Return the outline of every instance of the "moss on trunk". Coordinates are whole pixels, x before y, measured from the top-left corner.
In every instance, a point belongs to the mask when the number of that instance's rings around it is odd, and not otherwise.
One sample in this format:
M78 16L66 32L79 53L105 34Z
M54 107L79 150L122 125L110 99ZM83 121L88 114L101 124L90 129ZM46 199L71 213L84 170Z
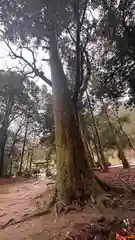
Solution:
M58 52L57 45L57 39L54 31L50 39L50 46L51 68L52 77L53 93L53 105L54 109L55 129L56 154L57 160L57 191L58 199L66 204L69 204L75 200L80 200L88 195L88 197L92 194L93 197L95 197L101 193L101 189L98 184L94 178L87 159L83 142L81 136L80 130L69 92L67 81L67 79L64 73Z

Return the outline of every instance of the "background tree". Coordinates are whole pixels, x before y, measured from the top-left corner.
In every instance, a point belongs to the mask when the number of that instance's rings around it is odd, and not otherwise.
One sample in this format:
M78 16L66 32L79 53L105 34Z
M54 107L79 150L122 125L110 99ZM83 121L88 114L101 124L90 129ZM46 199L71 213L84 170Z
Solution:
M22 97L23 87L24 89L23 83L24 79L23 77L11 72L1 72L1 78L5 78L6 84L2 85L1 86L1 90L0 95L1 99L1 107L2 105L1 112L1 126L0 130L1 134L0 145L0 176L3 176L4 172L4 152L7 139L7 132L9 125L13 120L15 117L16 119L16 113L17 112L13 111L13 106L15 111L15 109L18 106L15 106L18 101Z

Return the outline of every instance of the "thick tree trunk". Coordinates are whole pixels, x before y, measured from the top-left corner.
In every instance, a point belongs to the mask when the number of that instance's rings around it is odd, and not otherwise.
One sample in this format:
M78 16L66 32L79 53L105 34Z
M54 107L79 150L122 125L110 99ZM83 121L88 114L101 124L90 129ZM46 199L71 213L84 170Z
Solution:
M70 96L69 90L68 89L67 80L65 75L63 69L58 52L57 45L57 38L54 30L50 39L50 46L51 68L52 79L53 91L53 105L54 109L55 129L56 154L57 158L56 165L57 163L57 189L58 199L66 204L69 204L73 201L78 199L80 195L87 196L91 194L95 197L96 195L101 193L101 189L95 180L91 171L87 160L83 143L81 138L81 134L76 116Z
M103 165L104 171L108 171L108 166L107 161L104 155L104 154L100 140L100 138L97 126L93 112L93 111L90 98L86 90L87 99L89 104L89 106L92 118L95 131L97 141L98 145L98 148L100 156L100 164Z

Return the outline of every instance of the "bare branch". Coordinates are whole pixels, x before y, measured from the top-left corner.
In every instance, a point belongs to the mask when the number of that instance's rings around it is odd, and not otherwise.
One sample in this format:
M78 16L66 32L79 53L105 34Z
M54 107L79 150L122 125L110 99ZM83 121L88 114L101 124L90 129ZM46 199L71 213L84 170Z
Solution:
M50 62L50 59L44 59L43 57L42 61L49 62Z
M85 49L86 64L87 68L87 72L83 82L83 84L80 90L80 95L81 97L87 88L89 79L90 79L91 73L91 62L90 62L88 53Z
M89 0L85 0L84 8L81 21L80 24L81 28L82 27L84 20L86 12L88 1L89 3Z
M43 72L38 69L37 70L36 63L36 59L33 51L28 47L24 47L23 49L25 49L31 52L33 60L33 61L32 65L28 60L24 58L22 54L22 50L20 51L20 55L19 55L15 52L13 50L11 46L10 45L10 41L9 43L8 39L5 39L4 35L2 39L10 51L9 56L13 59L18 59L22 60L25 64L31 68L33 73L34 73L36 77L39 77L46 83L50 86L52 87L52 82L45 76ZM4 33L1 29L0 31L3 35Z
M67 32L69 33L70 37L74 44L75 43L76 45L76 41L73 37L69 28L67 26Z
M9 125L16 119L22 115L23 113L22 112L18 114L13 116L13 118L9 121Z
M35 69L37 68L36 65L36 59L34 53L30 48L31 47L26 46L28 47L23 47L23 49L25 49L29 51L29 53L30 51L33 59L33 65Z

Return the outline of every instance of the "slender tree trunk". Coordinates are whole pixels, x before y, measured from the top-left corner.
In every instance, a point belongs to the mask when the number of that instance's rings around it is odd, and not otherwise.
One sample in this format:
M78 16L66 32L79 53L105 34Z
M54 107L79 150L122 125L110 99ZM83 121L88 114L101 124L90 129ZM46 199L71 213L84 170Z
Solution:
M19 131L17 131L15 135L11 146L10 151L8 155L8 157L9 159L11 155L15 144L16 142L17 135Z
M30 159L30 163L29 168L31 170L33 158L34 149L35 141L35 132L34 135L32 148Z
M7 130L5 129L1 129L0 133L3 138L0 143L0 177L4 177L5 173L4 164L5 147L7 139Z
M21 156L20 164L18 174L20 177L22 170L24 156L24 153L26 144L27 134L28 128L29 116L29 112L28 112L26 120L25 132L24 137L23 146Z
M76 26L76 70L75 87L73 99L73 103L75 108L76 111L77 109L77 104L78 96L80 88L81 73L80 69L81 65L81 59L80 42L80 33L81 29L80 18L80 0L75 0L75 7L74 11L75 10Z
M127 139L130 147L135 151L135 147L134 147L132 142L128 135L127 134L124 130L122 125L117 114L114 113L114 115L116 118L119 124L120 128L120 129L123 134Z
M102 101L102 103L104 106L106 117L108 121L108 123L109 125L115 140L119 155L120 160L122 161L123 167L124 168L129 168L130 166L124 154L124 152L121 145L117 139L117 137L115 133L115 131L109 117L106 106L105 105L103 99L101 99Z
M108 165L105 157L103 151L101 144L99 135L97 126L93 112L92 106L91 105L91 101L89 96L86 90L87 99L89 104L89 106L92 118L95 131L95 132L97 139L98 146L100 155L100 160L101 160L100 164L102 164L105 171L108 171Z
M85 144L88 157L90 163L90 167L93 168L97 167L96 166L92 153L90 147L90 143L89 145L86 137L84 133L84 144Z
M92 158L94 162L94 166L96 167L96 161L95 163L94 153L91 146L91 142L88 142L88 147L91 154Z
M90 166L92 168L96 167L95 163L94 162L94 158L92 157L91 150L89 148L88 139L88 135L86 131L84 126L82 126L80 118L79 119L79 123L82 135L83 142L86 150L87 156L89 160Z
M53 150L52 146L50 146L47 152L46 157L46 176L49 177L51 173L49 166L50 162L51 162L51 158L52 150Z
M27 154L27 160L25 161L24 168L26 171L28 170L31 156L31 154L30 149Z
M99 151L98 148L96 141L95 131L94 130L93 125L90 126L90 130L89 134L87 130L87 138L89 143L91 140L94 147L96 156L97 156L97 159L101 169L103 168L100 162L101 162L100 157ZM94 156L94 154L91 147L91 144L89 144L89 148L91 149L91 154L93 158L94 159L95 159Z
M33 147L31 153L30 158L29 169L30 171L32 167L33 155L34 148Z
M49 164L50 156L47 156L46 161L47 161L46 170L46 176L49 177ZM49 155L50 155L50 154L49 153Z
M12 109L13 103L13 99L12 90L10 94L9 93L9 98L6 111L4 120L2 126L0 130L0 177L3 177L5 173L4 166L4 159L5 147L7 139L7 131L9 124L9 117Z
M87 130L87 138L89 143L88 146L92 156L93 160L95 160L95 158L94 153L97 157L97 160L98 164L102 170L103 168L100 162L101 162L100 157L99 151L98 148L95 137L95 133L92 124L90 127L91 129L89 133ZM93 151L91 145L90 141L91 141L94 147L94 149ZM95 166L97 167L97 163L94 161ZM91 135L92 133L92 137Z
M9 174L11 175L12 174L12 170L13 160L11 156L13 149L15 145L17 136L22 126L20 126L16 132L11 146L10 151L8 155L8 159L10 159L10 169Z
M91 138L91 140L93 144L95 149L95 153L97 157L97 161L101 169L103 169L101 162L101 160L98 147L96 142L96 138L94 130L92 126L91 127L93 134L94 138Z
M58 199L66 204L70 204L73 200L78 200L80 192L83 197L92 194L94 198L96 195L101 193L101 189L95 180L92 172L89 167L85 152L84 146L81 137L81 135L78 123L71 99L67 83L67 79L64 73L62 65L60 59L57 46L57 38L54 30L50 38L50 48L51 68L53 91L53 105L54 109L55 131L56 153L57 159L56 163L57 167L57 191Z
M10 159L10 163L9 176L13 175L12 174L13 162L12 156Z

